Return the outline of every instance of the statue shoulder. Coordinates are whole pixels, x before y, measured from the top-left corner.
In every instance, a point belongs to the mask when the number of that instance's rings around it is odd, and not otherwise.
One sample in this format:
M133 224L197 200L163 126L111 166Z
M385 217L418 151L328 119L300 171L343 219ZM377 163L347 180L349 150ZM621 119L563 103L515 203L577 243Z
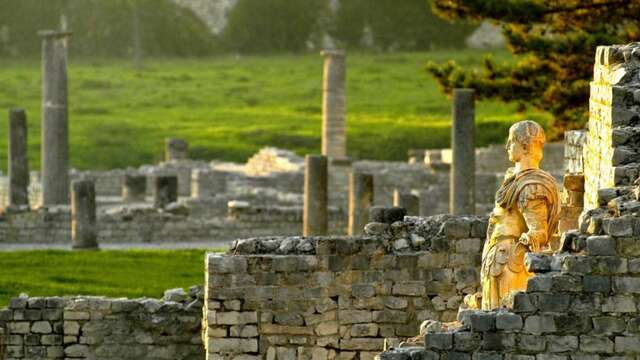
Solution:
M559 201L559 191L558 184L554 177L546 171L538 169L536 169L523 176L519 179L521 187L518 197L518 204L522 209L530 200L543 200L547 202L547 204L552 204Z

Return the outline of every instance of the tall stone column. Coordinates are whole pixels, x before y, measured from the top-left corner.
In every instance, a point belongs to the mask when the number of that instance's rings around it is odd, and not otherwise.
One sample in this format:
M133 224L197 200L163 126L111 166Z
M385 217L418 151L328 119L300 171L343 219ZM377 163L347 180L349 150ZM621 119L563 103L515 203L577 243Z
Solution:
M29 205L28 187L30 178L27 151L27 120L25 110L16 108L9 111L9 137L8 160L9 190L9 207L14 208L24 207Z
M322 109L323 113L322 126L322 154L330 158L342 158L346 157L346 133L345 114L346 104L345 87L346 69L345 52L337 50L326 50L321 53L324 59L323 100Z
M401 190L395 189L393 196L393 206L402 208L406 209L406 214L409 216L418 216L420 213L420 201L419 196L413 194L409 192L399 191Z
M362 235L364 227L367 223L369 216L369 210L373 204L374 198L374 185L373 175L369 174L355 172L350 174L349 179L349 200L348 235Z
M178 177L175 175L157 175L154 180L154 187L153 192L154 206L157 208L164 208L169 204L173 202L177 201L178 195Z
M473 89L454 89L453 94L453 113L451 139L452 159L450 178L450 213L454 215L465 214L475 214L475 98Z
M130 173L124 175L122 191L122 195L123 201L128 202L144 202L146 198L147 179L145 174L128 174Z
M326 235L328 227L328 190L327 183L328 185L327 157L316 155L306 155L305 162L304 193L303 224L303 236L322 235Z
M67 43L71 32L47 31L38 32L42 39L42 75L43 79L42 88L42 143L41 147L42 199L42 206L69 204L68 134L67 85Z
M72 182L71 210L72 218L72 247L75 249L94 249L98 248L97 236L96 205L96 201L95 184L93 180L83 179Z

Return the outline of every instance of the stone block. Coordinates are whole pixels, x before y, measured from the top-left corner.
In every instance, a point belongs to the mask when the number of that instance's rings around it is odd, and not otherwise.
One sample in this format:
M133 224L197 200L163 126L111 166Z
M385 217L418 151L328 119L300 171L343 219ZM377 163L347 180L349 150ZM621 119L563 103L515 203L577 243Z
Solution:
M579 344L580 351L588 353L612 353L614 348L614 343L609 338L605 336L600 336L582 335L581 334Z
M591 273L592 269L592 261L591 257L585 256L566 256L562 261L562 271L565 272L577 273L586 274Z
M608 236L600 235L602 236L589 236L587 239L587 254L594 256L604 256L611 255L609 256L617 255L616 248L616 242L612 237Z
M467 239L460 239L455 242L455 251L459 253L471 253L478 254L482 249L483 243L482 239L478 238L469 238Z
M63 314L64 319L67 320L89 320L90 318L90 313L85 311L65 311Z
M499 330L505 330L509 331L518 330L522 329L523 325L523 320L521 316L513 313L498 312L496 315L496 328Z
M52 332L52 328L50 323L47 321L35 321L31 327L31 331L34 333L39 334L48 334Z
M408 313L404 311L386 309L381 311L374 311L372 318L373 322L380 323L396 323L405 324L408 320Z
M541 293L537 295L537 301L538 309L544 312L564 312L568 310L571 299L571 295L564 293Z
M388 296L383 299L384 305L389 308L391 309L398 310L407 308L408 304L408 301L404 298L400 297Z
M546 337L535 335L522 334L518 334L517 340L519 349L529 352L543 352L546 348Z
M351 328L350 335L355 338L364 337L376 337L378 333L379 327L376 323L368 323L366 324L354 324Z
M472 356L472 360L503 360L503 354L494 352L474 352Z
M230 274L247 273L247 265L246 258L239 256L232 256L213 254L208 254L208 269L209 273L226 274Z
M11 323L7 323L7 327L9 335L10 334L28 334L30 331L30 323L28 322L9 322Z
M481 338L481 334L469 332L455 332L454 335L454 350L459 351L473 352L477 350L480 346L482 337Z
M323 336L334 335L338 333L338 328L339 326L337 321L325 321L327 322L322 322L318 324L315 328L315 333L320 336Z
M517 313L521 313L532 312L537 310L536 301L535 295L522 292L517 292L513 297L513 312Z
M90 356L91 352L89 346L80 344L75 344L65 348L64 352L67 357L76 358L87 358Z
M443 360L471 360L471 354L464 352L449 351L449 352L444 353L442 357Z
M28 299L27 297L21 297L18 297L10 299L8 308L11 309L24 309L27 307Z
M233 311L231 312L217 312L216 317L216 324L223 325L253 324L257 323L257 312L239 312Z
M472 332L485 332L495 330L496 324L496 312L477 312L470 315L470 326Z
M627 237L633 235L634 218L629 216L624 216L620 217L612 218L607 218L603 219L602 224L604 232L609 235L615 237ZM612 254L604 254L607 255L614 255Z
M79 323L74 321L64 321L63 326L63 331L65 335L79 335L80 327Z
M405 283L399 283L394 285L392 291L392 295L409 296L424 296L426 292L426 288L423 282L409 282Z
M527 282L527 292L531 293L534 292L543 292L550 291L552 284L552 277L547 274L537 274L529 278Z
M525 256L525 268L530 272L536 273L540 273L547 272L551 270L551 258L549 255L538 253L526 253Z
M616 353L636 354L640 354L640 336L615 336L615 343L614 348Z
M258 339L229 338L208 338L208 349L214 349L218 352L227 353L253 353L258 351Z
M618 293L623 293L640 294L640 277L613 277L613 290Z
M247 338L256 337L260 334L258 334L257 326L253 325L234 325L229 328L229 337L240 338Z
M610 296L605 298L605 302L602 306L602 312L609 313L633 313L637 312L635 301L632 295L616 295L614 296Z
M620 333L624 332L626 328L626 324L623 318L608 316L604 316L602 317L595 317L592 319L594 332L597 334L611 334Z
M469 219L460 217L452 217L444 222L441 227L439 232L449 239L462 239L470 237L471 226L471 222Z
M449 350L453 348L453 333L429 333L425 335L425 346L427 349L444 350Z
M360 284L358 285L353 285L352 288L352 295L357 298L369 298L374 296L375 294L375 288L371 285Z
M384 339L380 338L353 338L349 339L340 339L340 350L375 351L382 351L384 347Z
M619 274L623 274L628 272L628 264L627 259L616 256L601 256L594 258L593 267L593 272L597 274L606 275Z
M338 312L339 324L369 323L373 321L373 314L371 311L363 310L341 310Z
M571 335L546 335L547 341L547 351L554 353L559 353L571 351L576 351L578 348L578 337Z
M526 318L524 326L524 332L530 334L538 335L546 333L551 333L556 331L556 327L555 322L553 316L549 315L534 315Z
M609 277L605 276L589 275L583 276L583 287L584 291L589 292L596 292L607 293L611 291L611 281Z

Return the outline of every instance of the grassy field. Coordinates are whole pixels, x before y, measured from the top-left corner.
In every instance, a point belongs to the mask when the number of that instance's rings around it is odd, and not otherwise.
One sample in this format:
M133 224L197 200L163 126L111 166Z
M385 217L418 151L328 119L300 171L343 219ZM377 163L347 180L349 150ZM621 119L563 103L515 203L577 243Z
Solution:
M11 297L17 296L23 292L33 296L92 295L103 295L113 297L127 297L132 298L145 296L158 298L162 297L164 290L182 286L186 291L190 285L204 284L204 250L176 250L172 251L154 250L144 250L79 252L44 250L42 251L14 251L0 253L0 308L6 305Z
M170 136L182 137L191 143L190 157L242 161L262 147L270 145L294 150L300 154L319 152L320 137L322 57L316 54L245 57L228 56L202 59L147 60L144 70L136 73L127 60L69 60L71 162L74 167L100 169L134 166L159 160L162 154L163 138ZM450 102L423 68L428 60L444 61L454 59L467 67L479 67L484 53L466 50L453 52L382 54L349 54L347 95L348 151L353 158L386 159L405 159L408 148L435 148L449 146ZM35 169L39 167L40 119L40 63L35 60L0 60L0 100L1 118L6 118L6 109L17 105L28 110L31 166ZM530 118L546 124L550 115L534 111L516 112L516 106L484 100L477 105L478 141L480 145L503 141L506 127L514 121ZM6 169L6 125L0 127L0 169ZM512 61L506 52L494 54L494 58Z

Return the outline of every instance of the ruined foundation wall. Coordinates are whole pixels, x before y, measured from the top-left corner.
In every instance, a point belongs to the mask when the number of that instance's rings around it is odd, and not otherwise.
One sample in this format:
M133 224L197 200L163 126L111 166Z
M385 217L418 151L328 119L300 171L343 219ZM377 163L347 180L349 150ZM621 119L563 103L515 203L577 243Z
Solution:
M274 235L291 236L300 234L302 230L302 209L298 207L252 207L233 208L227 216L214 218L194 217L185 214L166 212L151 208L122 208L107 214L103 214L98 217L98 243L173 243L210 242L219 244L239 238ZM0 243L13 244L37 243L42 244L63 244L70 243L71 235L71 218L68 206L17 213L8 213L0 216ZM334 229L335 234L346 234L346 215L335 209L329 210L330 229Z
M487 224L485 219L441 216L432 218L410 218L393 224L371 223L366 228L367 236L360 237L262 238L238 241L230 252L235 255L209 254L206 259L205 319L205 337L208 359L234 359L241 355L245 358L322 359L346 358L373 359L374 355L383 349L385 338L396 339L415 335L421 322L426 319L453 320L464 295L477 291L481 248Z
M202 300L201 296L194 293L178 302L152 299L114 299L99 297L21 297L12 299L8 307L0 312L0 359L80 359L119 360L148 359L197 360L206 358L201 338Z

